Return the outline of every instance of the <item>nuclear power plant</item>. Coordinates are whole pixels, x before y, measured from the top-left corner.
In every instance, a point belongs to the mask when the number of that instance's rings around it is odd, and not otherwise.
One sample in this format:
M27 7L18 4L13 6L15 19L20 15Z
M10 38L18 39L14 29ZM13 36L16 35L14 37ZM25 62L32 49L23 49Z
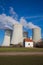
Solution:
M2 45L2 46L6 46L15 45L21 44L23 47L23 26L21 24L17 24L17 23L13 25L13 31L11 28L5 27L4 26L5 31L4 38Z
M36 43L41 40L41 28L35 28L33 29L32 30L32 38L35 43Z
M36 43L41 40L41 28L33 28L32 31L32 40L26 38L28 38L28 32L23 31L23 27L22 24L19 24L17 23L13 25L13 30L9 28L5 28L5 32L4 39L2 45L3 46L5 46L16 45L21 44L23 47L23 40L25 39L30 42L35 42Z
M4 40L2 46L10 46L10 42L11 34L11 30L9 29L10 30L6 29L5 31Z
M28 32L24 31L23 32L23 39L28 38Z
M22 46L23 44L23 26L20 24L17 24L13 25L13 31L11 43L12 44L16 45L17 44L21 43Z

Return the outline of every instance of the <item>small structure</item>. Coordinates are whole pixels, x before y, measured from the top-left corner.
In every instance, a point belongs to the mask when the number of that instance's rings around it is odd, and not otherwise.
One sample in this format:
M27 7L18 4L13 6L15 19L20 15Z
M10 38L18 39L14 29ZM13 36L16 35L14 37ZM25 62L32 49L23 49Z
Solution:
M32 39L27 38L25 39L24 40L24 46L27 47L33 47L33 43Z

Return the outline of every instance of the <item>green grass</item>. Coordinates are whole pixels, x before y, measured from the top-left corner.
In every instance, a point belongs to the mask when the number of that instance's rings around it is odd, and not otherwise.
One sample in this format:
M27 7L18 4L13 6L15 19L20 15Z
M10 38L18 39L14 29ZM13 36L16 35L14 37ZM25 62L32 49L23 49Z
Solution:
M43 55L38 56L36 55L32 56L0 56L0 65L43 65Z
M0 48L0 52L43 52L43 48Z

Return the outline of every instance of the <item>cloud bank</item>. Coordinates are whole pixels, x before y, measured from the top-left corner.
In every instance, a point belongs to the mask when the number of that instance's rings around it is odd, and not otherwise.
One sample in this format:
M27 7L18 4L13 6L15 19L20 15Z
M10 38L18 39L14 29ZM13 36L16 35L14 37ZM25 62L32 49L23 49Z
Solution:
M26 29L27 25L27 21L23 18L25 17L21 17L20 20L20 24L22 24Z
M17 21L10 16L8 16L5 14L1 14L0 17L0 29L6 29L7 28L12 29L13 25L16 23L18 23L18 21Z
M13 25L17 23L18 24L22 24L23 26L24 27L29 29L36 28L40 28L36 25L35 25L31 22L28 23L26 19L23 17L20 18L18 22L17 20L17 16L18 16L14 10L13 6L12 8L11 6L9 9L9 12L11 16L7 16L6 14L2 13L0 16L0 29L8 29L6 28L14 30L13 29ZM32 18L31 16L30 18ZM36 16L35 17L36 19Z
M28 28L30 29L37 28L41 28L39 27L36 25L35 26L32 22L29 22L27 25Z
M22 17L20 19L20 23L26 28L32 29L35 28L41 28L39 27L36 25L35 25L31 22L27 23L26 19Z

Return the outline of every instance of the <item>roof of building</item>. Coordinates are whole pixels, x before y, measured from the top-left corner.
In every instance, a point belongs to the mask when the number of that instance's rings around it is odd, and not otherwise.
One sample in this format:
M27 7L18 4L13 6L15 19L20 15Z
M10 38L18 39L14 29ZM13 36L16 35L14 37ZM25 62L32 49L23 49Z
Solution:
M27 39L24 39L24 41L29 42L33 42L33 40L29 38L25 38Z

